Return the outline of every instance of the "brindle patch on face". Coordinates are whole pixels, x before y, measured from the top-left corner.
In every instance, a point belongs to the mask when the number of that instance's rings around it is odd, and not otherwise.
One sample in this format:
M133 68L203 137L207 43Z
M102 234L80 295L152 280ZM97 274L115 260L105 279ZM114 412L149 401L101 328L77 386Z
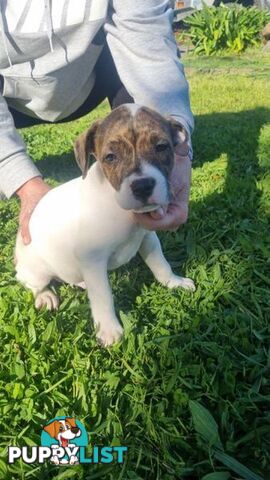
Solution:
M135 118L134 126L138 134L136 145L136 153L138 157L155 166L160 169L167 180L172 170L174 159L174 133L169 121L168 121L156 112L149 110L146 108L141 108ZM157 146L164 145L164 148L160 152Z
M106 176L112 185L117 190L119 190L123 179L129 171L134 170L136 161L134 145L135 143L135 133L133 127L133 120L131 115L127 108L121 107L112 112L101 124L98 129L95 138L95 157L101 162L102 168ZM106 157L111 154L115 155L115 160L109 163Z
M145 107L140 108L134 118L127 107L123 106L116 109L99 125L95 137L95 156L101 162L102 168L106 176L112 185L116 190L120 189L123 179L134 172L139 173L142 160L151 164L159 168L165 177L168 178L173 166L174 152L173 152L175 132L169 121L157 113ZM159 144L165 145L164 149L156 148Z

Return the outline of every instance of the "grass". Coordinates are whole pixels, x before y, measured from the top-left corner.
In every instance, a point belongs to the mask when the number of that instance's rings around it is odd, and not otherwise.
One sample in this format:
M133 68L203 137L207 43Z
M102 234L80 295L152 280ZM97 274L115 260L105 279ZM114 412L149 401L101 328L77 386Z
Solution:
M188 72L194 70L204 73L212 73L225 75L227 74L234 75L244 74L255 78L262 77L266 77L270 78L270 60L269 53L261 48L253 49L248 49L243 53L241 55L237 54L228 55L224 54L216 56L197 56L192 53L185 54L184 61L185 65Z
M183 272L195 280L197 292L169 291L156 283L144 264L138 258L110 275L117 309L126 330L124 341L110 349L101 349L95 339L85 293L63 284L60 288L62 303L58 313L35 311L31 294L15 281L12 260L17 223L18 205L16 200L0 203L0 248L1 269L0 292L0 336L1 340L0 367L0 479L115 479L146 480L201 479L208 474L217 472L206 480L270 478L270 359L269 230L270 196L269 155L270 147L270 102L269 79L264 75L257 76L258 63L248 65L251 72L254 67L256 75L242 70L243 57L233 64L238 70L222 75L210 61L199 59L200 65L193 64L188 71L193 109L196 116L196 128L193 139L195 153L189 222L177 232L160 234L165 254L176 272ZM124 465L79 466L61 469L47 464L30 466L20 463L7 466L7 446L11 444L24 445L40 445L41 426L56 415L74 415L85 424L92 445L128 445L129 451ZM72 155L72 141L95 117L104 116L109 108L104 104L95 113L68 125L40 126L22 131L30 153L46 177L53 185L79 174ZM267 63L261 62L261 69L268 68Z

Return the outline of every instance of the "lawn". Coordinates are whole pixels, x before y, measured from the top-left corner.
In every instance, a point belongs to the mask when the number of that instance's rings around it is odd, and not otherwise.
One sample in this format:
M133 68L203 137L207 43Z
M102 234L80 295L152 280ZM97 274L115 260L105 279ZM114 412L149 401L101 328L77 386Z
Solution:
M0 429L0 479L100 479L147 480L200 479L214 471L218 474L205 480L247 479L254 480L270 478L270 325L270 265L269 226L270 204L270 108L269 61L254 52L250 62L245 58L216 60L186 57L187 75L190 83L192 107L196 117L196 128L193 138L195 156L189 220L178 232L160 234L164 251L175 271L193 278L197 286L195 294L179 290L170 291L157 284L139 257L110 275L117 310L126 330L124 341L109 349L102 348L96 343L86 293L66 285L60 285L61 307L56 313L35 310L31 293L16 282L12 260L17 225L18 201L0 202L0 253L1 267L0 290ZM41 427L57 415L76 416L86 427L91 445L126 445L129 449L124 464L58 467L47 464L30 466L17 461L12 467L7 464L7 445L40 445ZM39 126L21 131L32 157L52 186L79 175L72 152L72 144L77 135L95 118L106 114L108 108L105 103L95 113L73 123L54 126Z

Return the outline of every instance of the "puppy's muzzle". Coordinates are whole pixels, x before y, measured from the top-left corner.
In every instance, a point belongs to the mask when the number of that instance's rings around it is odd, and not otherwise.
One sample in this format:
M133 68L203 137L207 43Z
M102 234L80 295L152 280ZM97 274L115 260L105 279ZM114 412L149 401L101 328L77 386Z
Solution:
M154 186L155 188L156 180L152 177L145 177L147 178L138 179L134 180L131 184L131 189L135 198L144 202L146 202L153 192Z

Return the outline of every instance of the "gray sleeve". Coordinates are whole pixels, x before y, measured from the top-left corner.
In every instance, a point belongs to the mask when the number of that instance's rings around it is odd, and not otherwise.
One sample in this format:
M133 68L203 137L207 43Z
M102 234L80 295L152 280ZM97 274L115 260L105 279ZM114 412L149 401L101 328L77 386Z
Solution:
M16 190L29 180L34 177L41 175L39 171L31 160L27 154L25 144L15 128L13 119L6 102L4 98L0 94L0 190L8 199L14 194Z
M177 48L172 29L172 11L169 0L111 0L112 15L110 20L105 24L105 30L107 34L107 40L120 78L128 92L134 99L135 103L148 106L166 115L171 115L180 121L191 135L194 126L189 97L189 88L184 72L184 68L177 55Z

